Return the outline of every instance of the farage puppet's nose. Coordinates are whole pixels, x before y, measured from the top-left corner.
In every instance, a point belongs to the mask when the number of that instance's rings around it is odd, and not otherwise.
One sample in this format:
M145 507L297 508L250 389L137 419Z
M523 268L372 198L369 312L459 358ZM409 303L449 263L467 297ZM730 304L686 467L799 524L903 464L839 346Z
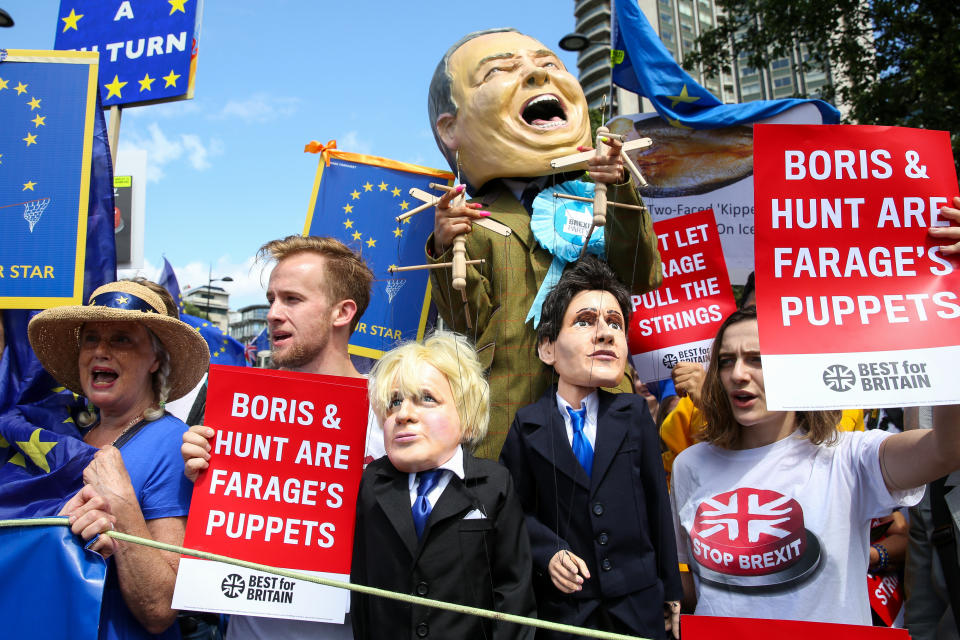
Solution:
M537 67L533 67L526 77L526 83L531 86L541 86L547 82L549 77L547 73L543 68Z

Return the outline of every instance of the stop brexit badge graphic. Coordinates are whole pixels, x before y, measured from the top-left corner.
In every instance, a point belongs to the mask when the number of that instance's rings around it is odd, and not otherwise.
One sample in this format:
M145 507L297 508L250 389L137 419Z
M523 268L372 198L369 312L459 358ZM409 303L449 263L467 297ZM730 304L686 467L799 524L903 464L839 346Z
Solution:
M950 225L938 211L958 194L950 137L946 132L870 126L755 125L755 249L757 306L768 408L779 410L874 407L945 404L960 401L960 389L955 382L955 364L960 358L960 259L940 252L941 241L928 234L929 227Z
M210 442L210 467L200 475L195 485L184 543L185 547L277 567L318 573L345 581L350 574L355 505L362 470L368 415L366 380L213 365L210 373L205 422L217 430ZM174 601L176 608L336 622L342 622L347 605L347 591L208 561L185 557L181 561Z

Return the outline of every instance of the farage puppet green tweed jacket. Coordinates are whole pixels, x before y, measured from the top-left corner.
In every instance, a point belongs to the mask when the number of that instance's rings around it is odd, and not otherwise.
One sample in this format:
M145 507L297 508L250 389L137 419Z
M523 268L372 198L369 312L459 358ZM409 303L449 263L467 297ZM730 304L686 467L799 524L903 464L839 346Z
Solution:
M480 457L496 460L517 409L537 401L554 379L553 371L539 360L536 347L536 333L532 323L525 323L525 318L552 261L552 256L536 242L530 226L530 216L510 190L502 186L484 192L476 201L493 214L488 218L509 228L508 236L475 223L466 240L467 259L486 259L485 264L467 266L466 304L459 292L451 287L451 269L431 269L431 296L448 327L473 339L490 384L490 421L488 433L474 454ZM659 287L662 279L661 262L649 212L608 207L606 234L607 260L634 295ZM631 182L608 187L608 200L630 204L642 204ZM430 263L451 261L451 249L434 258L430 254L433 238L427 240L427 258ZM614 391L633 391L627 376Z

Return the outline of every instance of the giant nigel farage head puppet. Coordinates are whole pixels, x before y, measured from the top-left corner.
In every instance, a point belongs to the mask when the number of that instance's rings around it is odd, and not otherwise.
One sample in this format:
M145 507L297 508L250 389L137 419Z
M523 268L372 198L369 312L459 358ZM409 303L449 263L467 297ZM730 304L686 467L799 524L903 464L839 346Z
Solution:
M493 178L532 177L556 173L549 165L552 159L577 152L577 147L591 145L587 102L579 82L569 73L556 55L537 40L511 29L495 29L470 33L451 47L438 65L431 82L428 103L429 116L436 140L452 169L475 191Z

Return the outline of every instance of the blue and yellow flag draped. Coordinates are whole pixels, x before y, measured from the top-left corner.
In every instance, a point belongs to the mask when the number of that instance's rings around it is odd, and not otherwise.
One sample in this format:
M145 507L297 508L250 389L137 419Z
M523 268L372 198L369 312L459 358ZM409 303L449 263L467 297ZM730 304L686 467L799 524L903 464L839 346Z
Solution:
M676 62L648 21L635 0L615 0L612 21L612 42L613 82L619 86L648 98L662 118L675 127L691 129L710 129L750 123L773 116L800 104L811 103L820 110L824 124L839 123L839 113L835 107L821 100L799 99L785 99L754 101L738 104L724 104L698 83Z
M389 266L422 265L425 261L425 243L433 228L432 209L397 223L395 217L423 203L408 194L413 187L439 195L428 187L430 182L450 184L454 177L451 173L378 157L338 151L333 140L326 145L311 143L306 150L322 152L303 235L335 237L360 253L373 272L375 279L369 305L350 341L349 352L354 355L377 358L403 340L422 338L427 322L430 299L429 277L427 270L389 273Z
M107 563L101 556L84 548L80 539L64 525L0 528L0 570L3 576L0 592L5 611L2 623L3 638L69 638L73 640L96 640Z
M36 358L27 340L27 324L36 311L10 308L1 312L6 346L0 354L0 519L56 515L68 499L82 487L82 471L96 451L83 442L71 415L84 401L52 379ZM0 528L0 576L0 602L4 602L3 637L65 637L94 640L97 636L100 603L106 568L102 558L84 549L81 542L66 526ZM86 201L83 276L83 300L98 286L117 279L114 247L112 170L103 112L96 103L86 184L77 187ZM6 78L7 67L0 63L0 78Z
M176 275L168 260L164 256L164 266L158 281L171 295L179 308L181 320L195 329L206 340L210 353L212 364L221 364L237 366L245 366L249 364L245 356L245 345L223 332L220 328L206 320L195 316L183 313L183 299Z

